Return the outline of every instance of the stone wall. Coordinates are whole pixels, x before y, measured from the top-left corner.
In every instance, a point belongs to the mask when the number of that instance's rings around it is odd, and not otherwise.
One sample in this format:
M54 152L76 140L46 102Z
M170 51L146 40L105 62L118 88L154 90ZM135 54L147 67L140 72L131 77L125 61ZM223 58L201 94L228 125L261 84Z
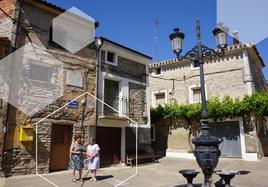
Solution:
M204 67L205 79L207 98L209 99L215 97L223 98L225 96L229 96L232 98L243 98L243 96L250 93L249 86L252 87L253 91L260 91L265 90L266 84L261 72L262 68L259 63L258 58L254 57L254 53L253 46L240 45L236 48L230 46L226 52L225 57L213 59L205 62ZM162 65L158 66L150 65L150 72L152 76L156 76L154 73L155 69L161 67L162 69L162 75L157 75L157 77L149 77L149 94L151 99L149 104L152 106L152 93L165 90L167 93L167 101L170 102L174 99L179 103L190 103L190 87L200 87L200 79L199 68L194 68L192 63L188 61L178 62L170 62L162 62ZM190 144L186 140L189 133L182 129L171 129L167 138L161 146L163 147L166 145L168 150L178 150L186 152L190 149ZM251 128L245 131L245 138L246 152L261 152L258 137L256 131L256 123L251 122ZM246 71L243 52L250 51L249 55L250 75L248 75ZM165 133L161 125L156 127L156 131L162 131ZM175 79L174 81L170 80L164 80L158 78ZM244 122L244 129L247 129L246 125ZM156 139L155 145L159 144ZM157 138L161 138L159 133Z
M146 81L146 75L145 77L146 71L146 65L133 61L129 59L123 58L125 57L118 56L118 62L117 66L112 65L108 64L105 63L105 55L104 51L101 52L102 66L103 66L102 71L104 71L108 69L109 72L115 75L116 75L133 80L145 83ZM108 68L104 67L107 66Z
M16 6L15 8L15 4L16 0L3 0L1 1L0 2L0 7L2 8L5 13L4 14L1 10L0 13L0 37L6 37L10 39L11 39L12 31L13 27L13 23L12 18L14 17ZM11 17L10 19L8 16L7 15Z
M1 10L0 12L0 19L8 17L5 15L7 14L12 17L14 14L15 10L15 6L16 0L1 0L0 2L0 6L2 10L3 8L4 13L5 12L4 14Z
M0 169L2 165L2 157L4 142L4 135L6 119L7 104L4 100L0 98ZM0 36L0 60L4 58L9 52L10 45L10 41L5 37L1 38ZM1 96L4 92L5 86L3 83L2 85L3 81L0 81L0 94ZM0 171L1 173L1 168ZM1 71L0 73L1 75Z
M96 87L95 82L95 51L88 48L84 48L75 54L71 54L63 49L50 45L49 38L49 31L52 19L57 15L48 11L46 7L41 8L37 8L33 5L28 4L25 0L21 22L27 29L27 34L21 29L18 36L19 40L18 47L20 47L31 41L36 45L40 47L45 47L47 52L63 63L63 96L54 102L30 117L15 108L11 106L8 111L8 130L6 136L4 159L4 172L6 176L15 175L31 174L35 173L35 141L27 143L23 143L19 141L19 127L30 125L35 129L35 123L58 109L71 100L86 92L86 91L94 95ZM89 135L89 126L93 124L95 115L94 106L95 101L92 97L87 96L85 109L83 106L82 101L86 97L82 97L77 100L79 105L79 109L71 109L67 107L64 108L47 119L38 125L38 173L47 173L49 170L49 164L51 140L51 128L53 124L69 125L73 124L73 134L84 134L84 140L87 144ZM83 86L79 87L67 85L67 70L76 73L81 73L83 80ZM37 94L50 95L49 91L45 93L43 91L37 83L36 88L31 91ZM83 120L83 129L80 127ZM6 32L11 31L8 28ZM84 120L82 115L84 112Z
M252 58L250 58L250 71L252 79L253 87L254 90L259 92L262 91L266 91L267 89L267 84L265 80L265 78L262 72L262 68L264 67L261 67L260 63Z
M207 93L207 98L219 97L221 98L228 95L234 98L240 97L247 94L247 88L244 82L244 76L243 74L244 68L242 52L237 52L231 55L230 55L225 58L221 58L216 60L210 61L204 64L205 81ZM189 102L189 90L191 86L200 86L199 72L199 68L192 68L190 62L180 63L175 63L168 65L162 66L162 75L157 77L157 78L149 77L149 81L150 97L152 92L166 90L167 94L168 101L171 101L171 99L175 99L178 103L185 103ZM162 80L158 78L176 79L174 82L174 89L173 93L169 94L169 90L173 90L173 80ZM150 68L151 72L155 68Z
M146 96L146 86L136 84L132 83L129 83L129 117L137 122L141 124L146 124L147 122L147 116L143 116L145 111L147 111Z

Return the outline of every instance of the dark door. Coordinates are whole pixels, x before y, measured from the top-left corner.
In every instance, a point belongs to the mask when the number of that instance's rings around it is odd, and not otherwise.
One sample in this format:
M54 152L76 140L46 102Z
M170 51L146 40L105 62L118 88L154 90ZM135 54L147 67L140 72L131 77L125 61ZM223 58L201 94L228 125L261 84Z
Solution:
M100 147L101 151L100 152L100 157L101 163L102 165L115 164L119 163L121 159L121 128L100 127L99 128L98 126L97 133L97 143Z
M72 140L72 135L73 127L69 125L54 125L53 123L52 127L51 138L51 146L50 159L49 170L51 171L55 171L64 170L68 169L69 157L69 150Z
M228 157L241 157L242 155L241 149L240 132L239 123L237 122L222 122L224 123L219 123L211 125L211 133L216 136L224 140L222 142L219 147L221 151L221 156Z

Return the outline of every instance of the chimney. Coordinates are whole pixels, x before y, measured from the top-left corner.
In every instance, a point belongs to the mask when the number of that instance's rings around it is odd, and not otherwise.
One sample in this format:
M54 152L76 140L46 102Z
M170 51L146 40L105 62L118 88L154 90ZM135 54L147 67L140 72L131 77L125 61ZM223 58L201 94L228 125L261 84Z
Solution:
M236 46L240 44L239 38L238 35L238 31L234 30L236 31L233 31L233 45Z

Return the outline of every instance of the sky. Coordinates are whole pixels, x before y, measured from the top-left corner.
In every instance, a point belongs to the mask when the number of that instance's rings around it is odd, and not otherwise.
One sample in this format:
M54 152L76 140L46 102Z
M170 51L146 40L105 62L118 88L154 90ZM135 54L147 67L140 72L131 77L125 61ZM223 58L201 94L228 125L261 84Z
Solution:
M100 22L100 24L96 31L96 35L105 37L111 40L124 45L130 48L134 49L159 60L165 60L174 58L175 56L172 51L169 39L169 35L175 27L179 27L181 31L185 33L185 38L183 51L185 52L189 50L195 45L196 41L195 26L197 17L200 21L201 27L201 37L203 44L204 44L211 48L215 48L216 46L215 40L211 31L217 26L217 7L216 0L112 0L46 0L49 2L59 6L65 9L76 7L96 20ZM257 48L263 58L266 65L268 66L268 38L267 38L257 44ZM159 23L156 30L157 42L157 54L155 51L155 39L154 24L155 20ZM268 67L265 67L263 71L266 78L268 81ZM229 38L230 45L232 40Z

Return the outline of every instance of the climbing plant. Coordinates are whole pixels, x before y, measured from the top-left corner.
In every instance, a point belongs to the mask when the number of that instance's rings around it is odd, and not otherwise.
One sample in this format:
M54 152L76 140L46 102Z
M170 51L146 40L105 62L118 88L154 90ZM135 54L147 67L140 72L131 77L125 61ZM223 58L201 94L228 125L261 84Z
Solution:
M268 116L268 92L256 92L251 95L247 95L242 98L238 98L234 99L226 95L223 99L215 98L210 99L207 101L207 105L209 116L209 118L215 121L221 120L225 118L232 118L241 116L244 117L248 116L252 113L256 116ZM200 126L199 121L202 108L200 103L196 104L180 104L175 101L170 104L163 106L160 105L156 108L151 108L151 119L152 123L156 123L160 121L164 122L172 127L176 127L181 126L187 129L194 130L198 129Z

